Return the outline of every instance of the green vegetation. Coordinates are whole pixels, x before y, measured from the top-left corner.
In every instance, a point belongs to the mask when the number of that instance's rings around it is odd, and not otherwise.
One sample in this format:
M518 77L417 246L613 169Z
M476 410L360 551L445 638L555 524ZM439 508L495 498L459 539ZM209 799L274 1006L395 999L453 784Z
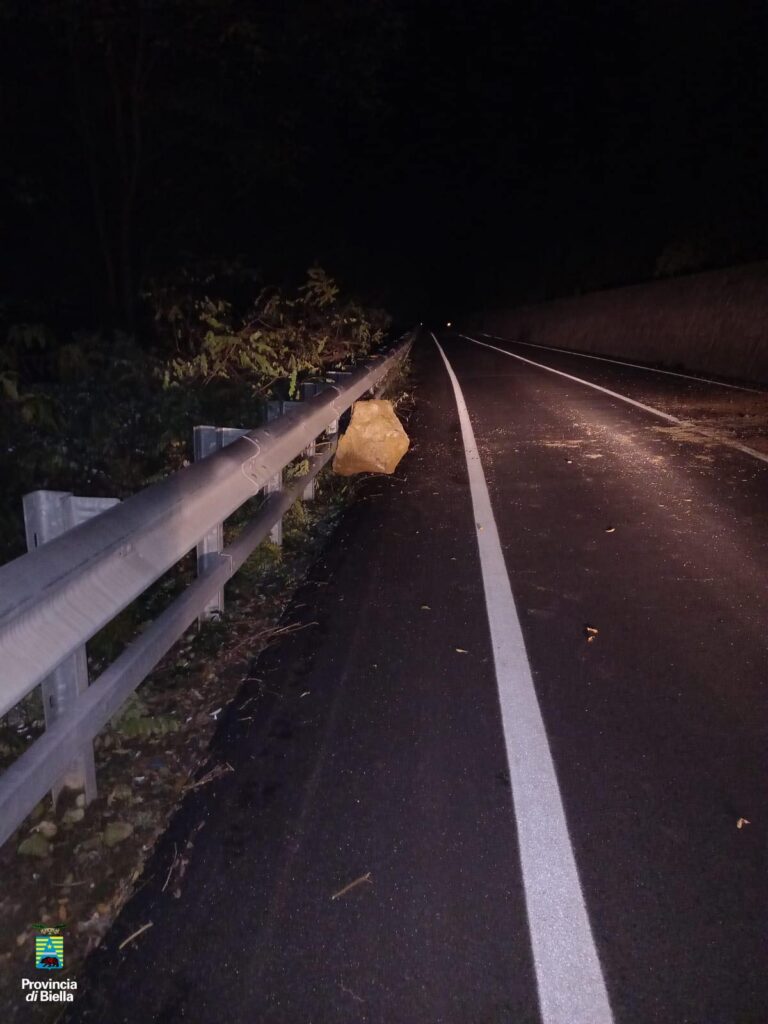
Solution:
M144 327L140 333L55 330L31 319L7 324L0 350L0 473L5 483L0 502L0 563L24 552L22 494L42 488L124 498L184 465L191 455L192 428L197 422L252 427L263 421L266 398L293 394L298 379L364 356L385 337L389 319L382 311L366 309L341 295L338 284L320 268L310 269L307 282L294 291L260 287L250 272L238 265L190 270L153 282L143 294Z

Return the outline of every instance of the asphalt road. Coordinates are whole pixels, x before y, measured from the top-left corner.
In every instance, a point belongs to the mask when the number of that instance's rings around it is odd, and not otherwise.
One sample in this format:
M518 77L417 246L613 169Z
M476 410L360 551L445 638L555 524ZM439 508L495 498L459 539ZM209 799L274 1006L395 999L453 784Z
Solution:
M681 440L648 410L450 333L438 339L457 381L455 387L437 346L425 336L416 354L419 405L410 425L413 447L394 478L373 478L291 610L290 621L318 622L262 656L258 673L273 694L249 723L233 707L217 738L214 756L236 770L190 795L152 859L145 882L89 963L68 1022L358 1024L764 1024L768 1019L768 774L766 760L768 464L739 451ZM672 410L680 395L708 401L716 386L473 336L659 409ZM190 859L178 898L162 889L175 849ZM119 943L150 920L153 926L120 952Z

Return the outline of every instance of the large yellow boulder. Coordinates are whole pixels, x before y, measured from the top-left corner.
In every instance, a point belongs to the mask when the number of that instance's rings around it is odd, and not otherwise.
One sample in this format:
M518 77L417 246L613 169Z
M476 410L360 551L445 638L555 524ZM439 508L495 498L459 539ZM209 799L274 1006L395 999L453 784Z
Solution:
M333 470L337 475L348 476L364 472L387 474L392 474L409 447L409 439L394 410L392 403L387 400L367 400L354 403L349 427L339 440L333 463Z

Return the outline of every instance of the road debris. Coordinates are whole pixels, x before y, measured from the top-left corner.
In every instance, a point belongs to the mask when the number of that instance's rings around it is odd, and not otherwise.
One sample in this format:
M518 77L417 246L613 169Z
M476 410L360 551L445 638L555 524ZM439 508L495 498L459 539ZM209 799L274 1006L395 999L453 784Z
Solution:
M164 892L166 889L170 880L173 871L178 859L177 848L176 842L174 844L174 856L171 864L164 884L161 891Z
M751 824L751 821L743 817L739 817L736 823L736 827L741 830L745 826Z
M467 654L469 652L465 649L464 649L457 647L455 649L457 653Z
M349 988L342 982L340 982L340 987L342 991L350 996L354 1000L357 1002L362 1003L364 1002L363 998L358 995Z
M614 533L616 528L614 526L610 526L605 529L606 534L607 533Z
M230 772L234 772L234 768L227 762L216 766L204 775L198 780L190 785L188 789L192 790L201 787Z
M587 643L592 643L595 639L599 632L597 628L587 625L586 625L584 629L584 633Z
M184 876L190 861L190 857L181 856L177 855L175 843L174 846L174 858L172 862L165 882L162 891L164 891L174 877L174 887L172 891L173 898L178 899L181 897L181 888L180 884ZM186 845L186 849L191 850L195 845L189 840Z
M305 623L300 623L296 622L271 629L259 634L255 637L256 640L265 639L270 642L275 639L315 626L320 624L316 621L312 621Z
M344 477L360 473L377 473L392 474L409 448L409 439L396 414L392 403L387 400L356 401L352 408L352 415L348 428L338 441L337 449L333 462L333 472Z
M335 901L348 893L360 885L365 883L372 884L371 872L369 871L348 884L330 897L332 901Z
M230 646L228 653L230 658L241 656L245 650L258 646L266 647L281 638L307 628L319 625L317 621L302 623L289 623L284 626L272 627L254 635L246 634L240 642ZM250 675L243 681L260 681L255 677Z
M118 947L118 951L121 950L132 942L144 932L153 926L153 922L150 921L142 926L126 938Z

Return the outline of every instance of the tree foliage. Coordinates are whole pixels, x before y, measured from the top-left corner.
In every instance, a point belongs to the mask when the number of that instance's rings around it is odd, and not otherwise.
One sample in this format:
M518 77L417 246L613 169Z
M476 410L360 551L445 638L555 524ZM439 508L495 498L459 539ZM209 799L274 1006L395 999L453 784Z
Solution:
M293 296L280 289L263 289L243 311L237 313L231 301L210 298L207 294L191 301L192 310L177 299L167 306L168 293L158 308L157 319L178 338L178 323L186 324L187 343L192 345L193 355L179 355L171 360L164 373L164 385L196 383L207 386L215 382L236 382L254 394L262 394L282 378L287 378L289 394L293 397L298 376L364 356L383 339L389 321L383 311L365 309L354 300L340 300L338 284L320 267L311 268L306 282Z
M314 267L299 289L255 288L251 275L237 264L194 272L189 269L155 284L143 297L154 318L153 344L139 346L131 335L121 331L98 332L78 330L62 337L43 324L30 321L11 324L0 347L0 475L6 484L0 497L0 563L23 552L22 495L39 487L123 498L182 466L190 456L193 425L200 423L255 427L264 419L264 403L273 393L292 394L300 377L362 357L385 338L389 318L342 295L338 285L323 269Z
M355 0L270 0L257 4L243 0L0 0L0 83L5 149L0 175L7 226L19 243L16 259L34 255L35 273L56 292L81 293L89 285L95 309L124 326L133 324L137 296L147 275L178 265L183 251L226 254L246 248L269 267L280 259L272 245L327 148L327 140L361 131L364 119L381 106L380 69L396 35L394 14L388 17L389 0L360 4ZM29 55L20 65L18 51Z

